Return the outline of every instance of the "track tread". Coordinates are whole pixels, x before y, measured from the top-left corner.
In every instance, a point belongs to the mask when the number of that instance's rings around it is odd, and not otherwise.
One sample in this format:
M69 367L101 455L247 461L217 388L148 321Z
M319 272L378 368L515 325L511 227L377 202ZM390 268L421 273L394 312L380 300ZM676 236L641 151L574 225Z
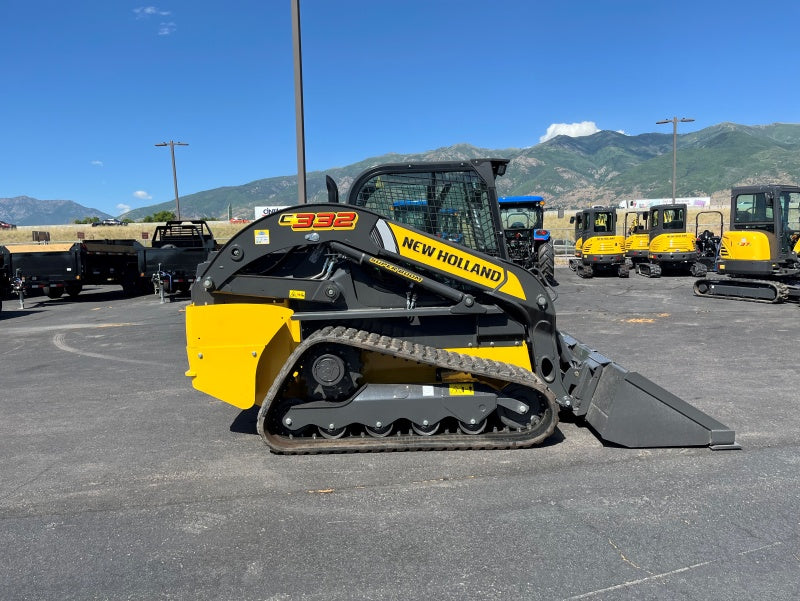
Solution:
M337 452L366 452L420 450L498 449L523 448L539 444L552 434L558 422L558 407L553 394L534 373L515 365L485 358L476 357L343 326L327 326L311 335L299 345L288 359L269 391L258 414L257 425L259 434L273 452L287 454L307 454ZM524 430L506 430L475 435L456 433L437 434L429 437L412 434L401 434L382 438L354 435L334 440L306 437L288 437L269 430L270 425L274 423L270 411L286 380L295 369L296 362L313 346L328 343L344 344L362 350L377 352L419 363L521 385L536 390L546 399L548 407L540 424Z

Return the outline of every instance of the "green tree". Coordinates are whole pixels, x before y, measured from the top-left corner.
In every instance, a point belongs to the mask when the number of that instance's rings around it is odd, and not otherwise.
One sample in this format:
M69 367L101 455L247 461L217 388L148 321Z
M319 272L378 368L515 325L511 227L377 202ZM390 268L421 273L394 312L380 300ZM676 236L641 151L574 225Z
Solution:
M166 210L164 211L160 211L148 216L144 217L142 221L145 223L160 222L164 222L176 219L175 212Z

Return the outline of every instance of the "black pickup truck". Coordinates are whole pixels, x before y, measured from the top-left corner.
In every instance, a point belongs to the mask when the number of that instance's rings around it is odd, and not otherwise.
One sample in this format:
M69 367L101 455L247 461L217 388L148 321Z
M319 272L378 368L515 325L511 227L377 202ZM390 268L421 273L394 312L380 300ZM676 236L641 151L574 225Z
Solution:
M139 256L139 267L140 277L153 283L157 293L162 286L165 293L187 293L194 280L198 265L206 260L210 252L219 248L208 225L204 220L184 220L182 221L168 221L165 225L156 227L150 247L143 247Z

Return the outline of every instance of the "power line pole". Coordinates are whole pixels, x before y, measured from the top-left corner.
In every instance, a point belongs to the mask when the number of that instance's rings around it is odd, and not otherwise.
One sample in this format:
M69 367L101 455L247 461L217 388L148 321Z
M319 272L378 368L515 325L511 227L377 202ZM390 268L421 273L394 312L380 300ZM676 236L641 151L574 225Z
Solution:
M176 217L179 221L181 218L180 207L178 189L174 148L176 146L188 146L188 143L170 141L168 142L163 142L154 145L160 147L170 146L173 175L176 208Z
M677 122L692 122L695 120L691 118L681 118L679 121L677 117L673 117L672 119L668 120L657 121L656 124L660 124L673 123L673 165L672 188L672 204L675 204L676 200L676 190L677 144Z

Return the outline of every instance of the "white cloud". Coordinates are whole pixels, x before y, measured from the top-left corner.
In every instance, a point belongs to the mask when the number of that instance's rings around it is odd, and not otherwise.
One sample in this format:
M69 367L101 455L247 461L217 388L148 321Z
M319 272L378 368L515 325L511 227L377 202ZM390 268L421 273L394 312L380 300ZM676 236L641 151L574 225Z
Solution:
M120 211L120 215L128 212L132 209L131 208L130 206L123 203L116 204L116 208Z
M93 160L89 163L93 166L103 167L104 165L102 161L98 160Z
M148 6L144 7L140 7L133 9L137 19L143 19L147 18L151 16L167 16L172 13L169 11L165 11L161 10L156 7L152 6Z
M579 137L591 135L600 131L596 124L590 121L585 121L578 123L555 123L550 125L547 129L546 134L540 137L539 142L541 143L560 135L565 135L571 137Z
M176 26L174 22L170 22L164 23L162 22L159 27L158 35L162 36L166 36L171 34L176 30Z
M148 200L152 199L152 196L148 193L147 192L142 190L138 190L133 193L134 197L140 200Z

